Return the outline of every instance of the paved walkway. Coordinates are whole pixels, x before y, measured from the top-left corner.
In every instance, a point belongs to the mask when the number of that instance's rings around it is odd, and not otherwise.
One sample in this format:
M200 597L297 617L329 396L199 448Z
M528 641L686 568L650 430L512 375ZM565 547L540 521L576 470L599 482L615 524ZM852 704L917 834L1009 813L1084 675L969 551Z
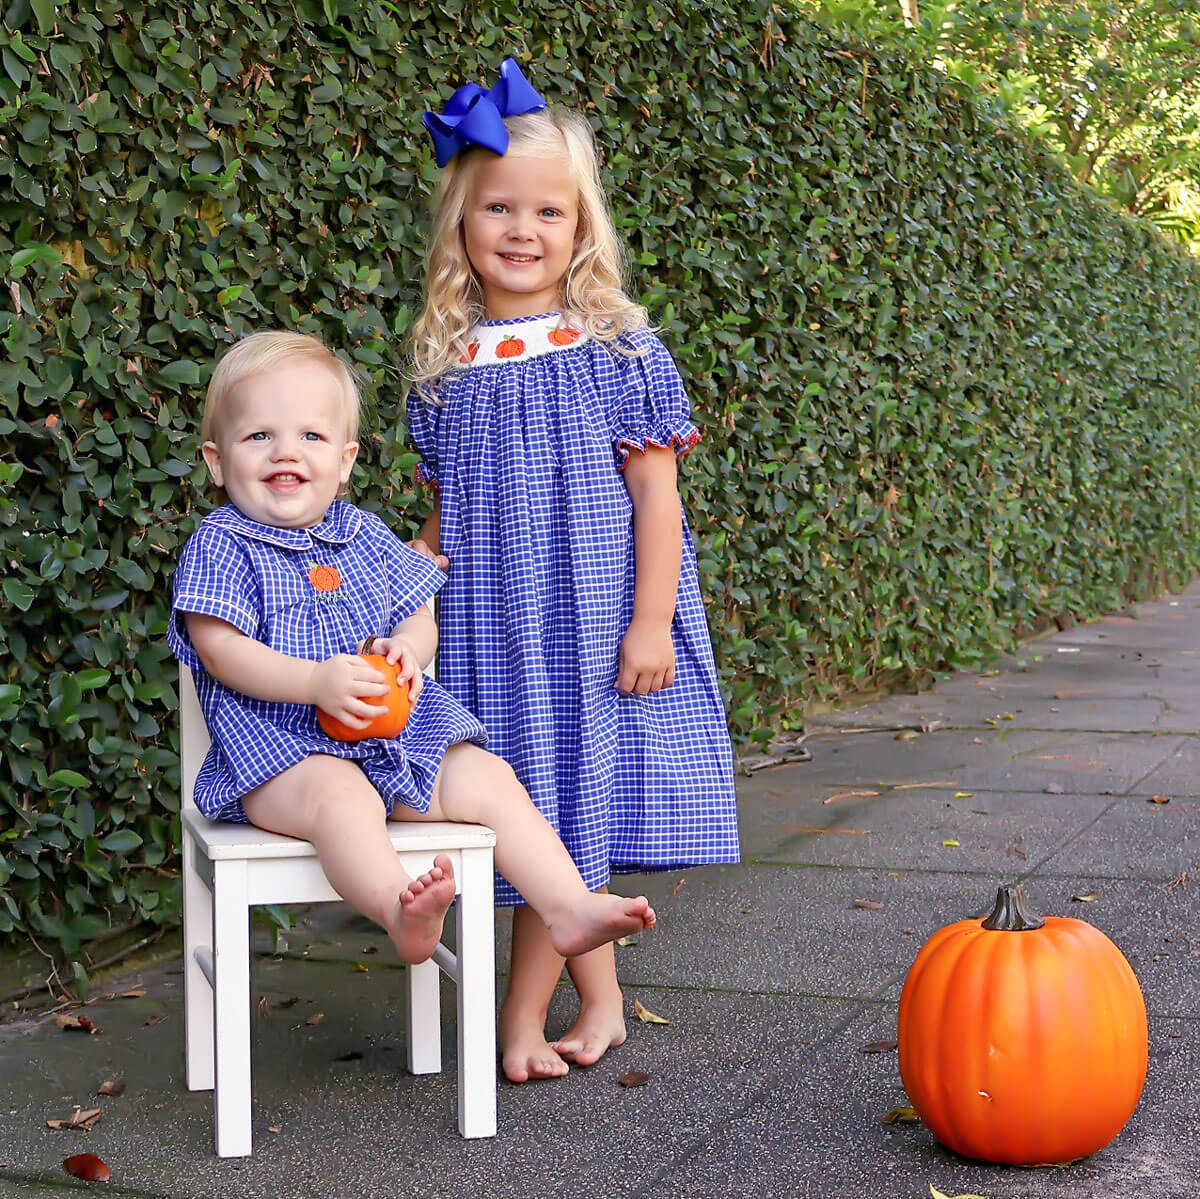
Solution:
M380 935L339 907L306 914L282 957L262 952L254 964L255 1145L252 1159L221 1161L213 1156L210 1097L183 1089L181 974L171 963L122 979L146 995L90 1004L98 1035L65 1034L51 1024L0 1027L0 1075L6 1084L0 1134L0 1195L72 1195L80 1187L59 1165L71 1153L95 1151L113 1168L106 1195L295 1199L390 1196L672 1196L928 1199L930 1183L949 1196L1192 1199L1200 1193L1196 1104L1200 1014L1200 588L1040 640L987 675L957 675L921 696L902 695L823 718L809 729L812 761L765 770L741 781L744 864L647 879L660 927L617 953L631 1016L629 1043L596 1066L553 1083L501 1088L497 1139L465 1143L454 1133L453 1028L446 1010L447 1073L418 1079L404 1074L398 972ZM989 908L998 882L1022 879L1037 910L1087 918L1118 942L1141 979L1150 1015L1150 1073L1140 1108L1112 1146L1066 1169L1007 1169L965 1161L941 1149L922 1126L884 1127L879 1117L903 1101L895 1052L863 1052L864 1045L893 1038L899 987L920 943L939 926ZM90 1134L46 1128L78 1106L104 1109ZM120 1075L128 1085L120 1097L94 1097L100 1082ZM642 1024L631 1014L635 998L671 1025ZM565 1028L571 1008L564 989L552 1009L554 1028ZM617 1080L629 1070L649 1073L648 1084L624 1090ZM506 956L508 920L500 914L501 957Z

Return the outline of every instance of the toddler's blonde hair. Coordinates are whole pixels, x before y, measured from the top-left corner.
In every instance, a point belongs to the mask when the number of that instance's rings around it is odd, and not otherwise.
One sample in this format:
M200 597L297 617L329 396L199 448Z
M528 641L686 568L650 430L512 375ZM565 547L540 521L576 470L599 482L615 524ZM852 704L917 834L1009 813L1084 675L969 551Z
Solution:
M251 377L297 360L328 368L339 382L346 419L347 442L357 442L360 422L360 394L353 370L317 337L290 331L259 331L240 340L222 356L212 374L206 395L200 433L202 443L214 440L230 395L239 384Z
M565 158L578 187L579 220L571 263L561 287L560 305L564 313L593 338L622 350L621 336L648 324L646 310L626 296L624 247L617 236L603 190L591 128L582 115L553 106L545 110L505 119L511 138L507 154L520 157ZM426 268L425 305L412 333L410 380L427 399L434 398L430 384L458 362L466 350L469 330L486 316L482 287L466 253L463 225L466 202L479 166L492 151L474 147L457 155L444 170L437 193Z

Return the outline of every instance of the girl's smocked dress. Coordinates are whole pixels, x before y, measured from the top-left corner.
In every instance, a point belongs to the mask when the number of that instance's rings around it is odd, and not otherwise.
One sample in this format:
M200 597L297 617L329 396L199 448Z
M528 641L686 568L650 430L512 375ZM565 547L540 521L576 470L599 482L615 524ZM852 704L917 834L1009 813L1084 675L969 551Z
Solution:
M673 627L677 677L670 688L644 696L624 696L615 691L619 645L631 619L634 593L633 507L620 472L631 453L655 444L684 452L698 440L681 380L664 345L645 329L628 336L639 357L623 356L571 328L556 314L480 325L470 339L469 362L436 382L437 405L413 393L408 402L411 431L423 458L417 474L440 491L442 548L452 565L440 602L439 679L488 729L489 748L507 760L563 840L591 890L607 884L611 872L662 870L738 859L732 756L689 532L685 521L683 563ZM498 878L497 902L522 902L518 893Z
M428 810L438 769L448 746L462 741L485 742L480 723L432 681L427 679L404 731L395 740L369 739L351 743L332 740L320 727L314 706L258 700L227 688L206 673L187 635L183 612L219 617L251 637L289 656L320 662L338 653L353 653L367 635L385 635L432 598L447 577L434 563L403 544L377 516L336 500L319 526L287 530L255 523L228 502L207 515L187 542L176 568L168 641L177 658L191 668L212 742L197 779L194 800L208 818L247 822L241 799L256 787L316 753L355 759L378 791L389 814L397 801L422 812Z

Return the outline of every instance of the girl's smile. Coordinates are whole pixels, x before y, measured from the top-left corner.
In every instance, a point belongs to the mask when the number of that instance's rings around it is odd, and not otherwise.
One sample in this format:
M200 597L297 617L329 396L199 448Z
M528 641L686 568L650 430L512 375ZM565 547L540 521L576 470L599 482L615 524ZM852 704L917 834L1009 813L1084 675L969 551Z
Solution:
M560 307L560 282L570 269L578 225L578 188L565 159L508 156L486 156L478 166L468 195L463 220L466 254L479 277L489 318L504 319L537 315Z

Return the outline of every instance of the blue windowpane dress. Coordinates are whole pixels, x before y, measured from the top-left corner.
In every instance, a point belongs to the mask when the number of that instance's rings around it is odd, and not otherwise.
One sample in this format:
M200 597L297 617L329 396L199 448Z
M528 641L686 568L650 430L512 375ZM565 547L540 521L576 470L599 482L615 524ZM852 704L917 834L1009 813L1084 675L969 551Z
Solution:
M305 529L284 529L257 524L228 503L207 514L186 544L175 570L168 642L176 657L191 668L212 743L196 780L195 801L201 813L212 819L247 822L241 799L256 787L315 753L355 760L380 795L389 814L397 801L421 812L428 811L438 770L447 747L461 741L486 742L480 723L437 684L427 679L405 728L397 738L342 742L331 739L319 726L314 706L254 699L225 687L205 671L187 634L183 613L190 612L219 618L283 654L319 662L339 653L353 653L366 636L385 634L429 601L446 577L430 560L403 544L377 516L336 500L320 525Z
M631 618L634 593L633 506L620 472L631 453L653 444L686 452L699 438L678 373L662 342L645 329L629 336L638 357L619 355L552 315L480 324L470 339L469 361L436 383L438 406L413 393L408 400L410 428L422 458L418 476L439 489L442 549L452 564L440 601L439 681L484 723L490 748L508 761L563 840L591 890L606 885L612 872L652 871L739 860L732 755L698 580L694 549L685 520L683 564L672 632L677 662L673 686L646 696L623 696L615 690L619 645ZM498 878L497 903L522 903L518 893Z

